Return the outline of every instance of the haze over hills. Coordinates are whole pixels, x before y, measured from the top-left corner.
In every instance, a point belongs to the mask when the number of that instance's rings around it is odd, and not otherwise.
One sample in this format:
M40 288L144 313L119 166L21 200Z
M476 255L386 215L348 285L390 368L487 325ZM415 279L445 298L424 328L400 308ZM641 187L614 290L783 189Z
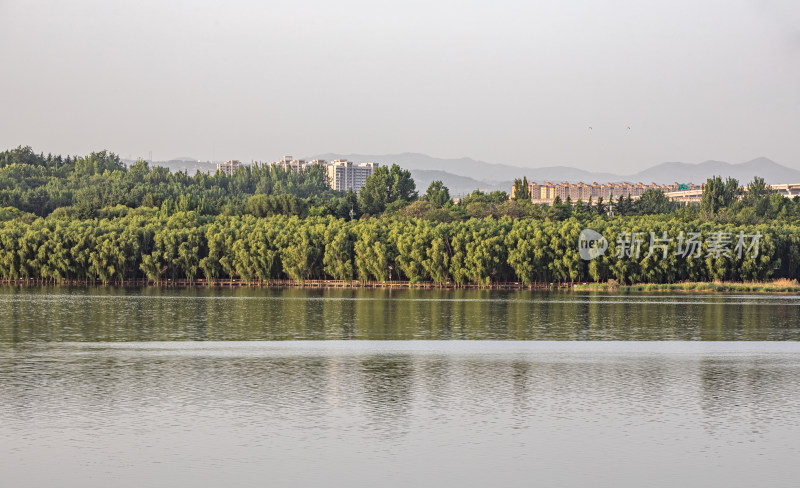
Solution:
M204 161L200 161L191 157L186 156L170 159L172 160L157 160L152 162L151 166L161 166L169 168L172 171L184 171L193 176L197 171L214 173L216 170L216 162ZM126 158L121 158L121 161L128 166L135 163L137 160Z
M664 184L675 183L702 183L712 176L733 177L745 184L757 176L763 177L769 184L794 183L800 182L800 171L786 167L764 157L737 164L718 161L708 161L697 164L674 162L662 163L631 175L621 175L604 172L594 172L563 166L528 168L483 162L468 158L449 159L433 157L416 153L407 153L388 155L366 155L354 154L346 155L329 153L314 157L321 159L332 160L341 158L356 162L376 162L384 164L395 163L411 171L418 184L418 189L423 191L432 180L439 179L455 194L469 193L469 185L475 185L472 189L492 190L497 189L509 191L514 178L525 176L530 180L559 182L566 181L574 183L581 181L588 183L596 181L600 183L625 181Z
M750 161L734 164L718 161L708 161L697 164L691 164L675 162L663 163L637 173L628 177L637 181L663 183L670 183L675 181L700 183L713 176L717 175L736 178L742 184L752 181L755 175L764 178L769 184L794 183L800 182L800 171L783 166L765 157L761 157Z
M532 181L573 182L617 182L622 181L667 184L675 182L684 183L701 183L711 176L734 177L744 185L756 176L763 177L769 184L800 183L800 171L779 164L767 158L762 157L746 162L735 164L719 161L708 161L696 164L673 162L661 163L633 174L623 175L605 172L595 172L564 166L555 166L532 168L490 163L469 158L439 158L417 153L374 155L327 153L304 158L329 160L345 159L355 162L377 162L383 164L397 164L403 168L410 170L420 192L424 191L432 181L441 180L450 190L453 196L463 195L478 189L485 191L503 190L509 192L514 179L525 176ZM187 171L190 175L198 171L213 172L216 168L215 163L200 161L187 156L165 161L157 161L153 164L166 166L173 170Z
M420 193L424 192L432 182L437 180L442 181L449 190L451 196L462 196L470 193L477 189L485 192L489 192L499 190L508 192L512 181L506 182L489 182L477 180L473 178L457 175L443 171L433 170L411 169L410 171Z
M367 155L355 154L345 155L329 153L316 156L308 159L324 159L329 161L337 159L345 159L356 162L378 162L384 164L396 163L404 169L415 170L435 170L475 179L480 181L497 183L508 181L524 176L526 172L531 173L532 169L518 166L490 163L469 158L438 158L418 153L406 153L386 155ZM597 178L606 179L619 177L610 173L592 172L564 166L536 168L537 179L549 179L573 180Z

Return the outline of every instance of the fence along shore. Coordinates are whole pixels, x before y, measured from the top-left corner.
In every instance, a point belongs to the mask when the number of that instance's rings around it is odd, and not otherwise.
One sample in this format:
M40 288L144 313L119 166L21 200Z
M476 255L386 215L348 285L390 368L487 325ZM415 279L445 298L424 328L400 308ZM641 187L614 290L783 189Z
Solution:
M538 289L567 288L577 285L587 285L582 282L542 282L526 285L521 282L492 282L488 284L447 282L443 283L427 282L414 282L403 280L376 281L342 280L271 280L267 281L234 279L169 279L155 280L143 278L126 280L103 281L98 279L64 279L20 278L14 279L0 278L0 285L51 286L109 286L142 287L152 286L159 287L210 287L229 288L240 287L263 288L402 288L425 289Z

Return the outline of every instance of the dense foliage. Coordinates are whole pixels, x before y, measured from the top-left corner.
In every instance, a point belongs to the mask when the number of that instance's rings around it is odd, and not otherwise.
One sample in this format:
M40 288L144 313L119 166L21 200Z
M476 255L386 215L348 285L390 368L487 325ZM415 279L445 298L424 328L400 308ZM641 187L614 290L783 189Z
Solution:
M557 202L551 207L509 198L506 192L475 192L454 203L442 182L434 182L419 200L410 174L396 166L379 168L359 194L329 191L322 168L296 173L269 166L243 168L231 176L176 173L140 161L126 168L114 154L102 152L76 158L36 155L28 147L0 153L0 278L97 279L105 282L141 278L155 280L186 278L261 280L290 279L395 280L486 284L493 281L546 282L603 281L666 283L683 281L793 279L800 277L800 200L783 198L757 178L744 192L735 180L709 179L701 205L683 206L670 201L660 191L650 190L639 199L621 198L608 202ZM579 257L578 236L584 227L600 232L609 243L606 254L588 262ZM759 234L758 254L735 251L738 236ZM685 235L703 236L691 258L681 251ZM620 239L621 235L634 236L640 248L634 256ZM725 236L724 253L713 247L712 235Z
M84 157L69 157L36 155L28 146L0 153L0 207L10 207L44 217L55 211L76 218L102 217L103 209L120 205L130 208L155 207L167 214L194 210L206 215L254 213L261 216L265 214L285 214L304 215L311 212L345 215L351 209L354 196L328 190L324 168L318 166L300 174L269 165L245 166L230 177L221 173L211 175L200 172L193 176L159 167L151 167L143 160L126 167L115 154L103 151ZM260 196L255 202L248 201L252 196Z
M574 217L560 222L528 219L492 218L445 223L409 218L358 219L350 221L333 217L304 217L205 216L193 211L164 216L150 210L130 210L110 219L37 219L29 223L16 219L0 223L0 278L93 279L108 281L145 277L155 280L182 278L236 278L248 281L288 278L300 281L311 279L403 280L486 284L492 281L519 281L523 282L578 281L660 282L726 280L761 280L780 277L797 278L800 266L800 226L776 223L744 226L706 222L687 223L670 217L595 218L582 222ZM703 241L694 259L677 254L679 232L701 232L705 237L715 232L729 233L732 240L727 255L714 256L708 240ZM610 242L606 255L589 262L578 256L578 235L585 226L601 232ZM641 251L639 257L616 257L619 234L642 232ZM739 258L734 251L735 236L739 233L762 235L757 258L752 252ZM664 258L661 249L649 254L650 232L659 238L673 237Z

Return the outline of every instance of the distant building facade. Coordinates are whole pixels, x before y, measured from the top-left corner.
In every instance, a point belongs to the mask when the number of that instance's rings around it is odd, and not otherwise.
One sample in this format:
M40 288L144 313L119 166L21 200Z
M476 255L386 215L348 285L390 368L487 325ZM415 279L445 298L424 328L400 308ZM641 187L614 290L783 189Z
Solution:
M529 186L532 202L551 205L557 196L563 202L569 198L573 203L579 200L586 202L591 198L596 202L600 197L607 201L611 198L629 197L636 199L649 189L659 189L669 196L674 192L689 192L694 195L702 191L702 185L676 183L669 185L664 185L622 182L618 183L606 183L600 184L596 182L589 184L581 182L576 184L567 182L555 183L546 181L541 183L530 182ZM516 192L512 186L512 198Z
M357 194L364 185L367 178L372 175L373 171L378 167L378 163L355 163L345 160L336 160L326 165L328 178L328 183L331 188L335 190L345 191L352 190Z
M282 160L277 161L270 163L271 165L296 172L300 172L305 171L311 167L319 165L326 165L326 160L316 160L308 161L295 159L291 156L284 156Z
M770 185L770 188L780 194L788 198L792 198L800 195L800 184L796 183L797 184L784 184Z
M285 156L280 160L271 162L269 165L298 173L306 171L313 167L320 166L324 167L328 186L333 189L343 191L353 190L357 194L365 184L367 179L380 164L371 162L361 163L355 163L343 159L330 162L323 160L315 160L307 161L300 159L295 159L291 156ZM217 170L227 175L231 175L243 165L237 159L217 164Z
M237 170L241 167L241 162L237 160L230 160L223 163L217 163L217 171L225 174L230 176Z
M702 201L702 195L705 184L701 185L683 185L677 190L665 191L665 195L669 198L674 201L685 203L696 203ZM771 190L787 198L792 198L800 196L800 184L777 184L768 186ZM745 186L741 188L742 192L747 192L750 186Z

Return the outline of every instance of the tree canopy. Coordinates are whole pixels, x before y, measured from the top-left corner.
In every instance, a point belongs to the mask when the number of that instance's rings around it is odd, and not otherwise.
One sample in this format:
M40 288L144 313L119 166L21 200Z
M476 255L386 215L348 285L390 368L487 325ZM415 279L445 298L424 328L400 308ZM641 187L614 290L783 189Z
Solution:
M557 202L550 206L509 198L508 193L475 191L454 203L442 182L433 182L420 200L409 172L396 167L378 167L359 194L332 191L327 187L323 168L297 173L270 166L243 167L232 175L174 172L139 161L126 168L115 154L102 151L83 157L45 156L23 147L0 153L0 278L84 279L108 282L142 277L157 281L174 278L234 278L250 281L328 279L386 280L390 277L409 280L460 283L578 281L660 282L726 280L798 279L800 267L800 198L785 198L757 178L743 191L735 180L709 179L700 205L677 205L656 189L637 198ZM579 258L580 230L589 228L608 240L608 253L589 262ZM758 257L741 256L743 236L761 235ZM689 236L695 236L696 256L686 257ZM628 259L635 246L638 259Z
M398 165L394 164L390 168L383 166L378 166L366 180L365 185L359 192L359 201L362 211L373 215L381 213L391 204L397 202L409 202L417 197L416 186L409 171L401 169Z
M439 179L430 184L426 192L424 199L430 202L437 207L441 207L443 206L451 201L448 188Z

